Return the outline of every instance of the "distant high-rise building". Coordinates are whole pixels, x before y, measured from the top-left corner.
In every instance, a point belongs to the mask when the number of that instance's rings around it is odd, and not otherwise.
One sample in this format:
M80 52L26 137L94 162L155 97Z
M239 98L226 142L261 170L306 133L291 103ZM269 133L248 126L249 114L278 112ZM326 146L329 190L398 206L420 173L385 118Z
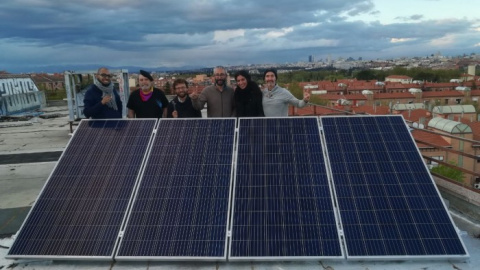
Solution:
M470 75L475 76L476 70L476 65L470 65L469 64L467 73Z
M308 60L311 64L312 63L315 62L315 58L314 55L309 55Z

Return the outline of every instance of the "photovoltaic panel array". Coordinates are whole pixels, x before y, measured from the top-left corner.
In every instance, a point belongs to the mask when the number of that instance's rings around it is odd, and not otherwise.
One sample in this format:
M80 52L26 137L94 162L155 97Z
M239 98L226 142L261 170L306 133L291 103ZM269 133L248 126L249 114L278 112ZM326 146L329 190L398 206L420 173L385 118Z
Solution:
M130 121L126 120L82 120L79 125L19 232L7 256L17 258L83 258L112 259L115 245L126 210L148 145L157 120Z
M293 260L327 258L343 258L340 242L326 170L319 132L318 118L271 118L239 119L238 147L231 235L230 260L263 260L268 259Z
M348 258L434 258L451 258L468 257L466 250L457 233L443 202L402 117L397 116L366 117L322 117L321 121L327 146L329 160L344 233Z
M129 259L186 260L190 259L201 260L226 260L227 227L229 207L236 119L184 119L160 120L155 138L126 228L116 259L121 260Z

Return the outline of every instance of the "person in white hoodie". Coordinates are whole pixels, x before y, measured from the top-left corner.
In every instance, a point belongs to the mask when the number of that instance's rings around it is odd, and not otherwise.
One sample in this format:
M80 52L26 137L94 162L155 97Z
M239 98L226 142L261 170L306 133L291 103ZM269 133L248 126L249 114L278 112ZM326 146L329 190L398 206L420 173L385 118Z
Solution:
M310 96L309 92L304 92L304 96L302 100L295 98L291 92L286 89L281 87L276 84L277 77L277 73L275 69L267 69L264 73L264 79L266 87L263 91L263 97L262 102L263 106L263 110L266 117L271 117L288 116L288 106L289 104L294 106L300 108L304 107L309 102Z

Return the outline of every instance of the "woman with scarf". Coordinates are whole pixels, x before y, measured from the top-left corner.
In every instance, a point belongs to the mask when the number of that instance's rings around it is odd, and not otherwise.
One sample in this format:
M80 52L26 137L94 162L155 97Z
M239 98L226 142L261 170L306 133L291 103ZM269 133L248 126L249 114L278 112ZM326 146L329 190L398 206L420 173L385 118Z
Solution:
M242 70L235 73L235 78L237 85L234 95L234 99L236 114L237 117L260 117L264 116L262 104L262 93L259 87L255 82L251 80L251 76L249 74L247 70Z
M114 85L111 80L112 76L107 68L101 66L98 70L94 78L94 84L92 84L86 92L84 98L84 108L83 112L85 117L95 119L122 118L122 102L117 90L114 89Z

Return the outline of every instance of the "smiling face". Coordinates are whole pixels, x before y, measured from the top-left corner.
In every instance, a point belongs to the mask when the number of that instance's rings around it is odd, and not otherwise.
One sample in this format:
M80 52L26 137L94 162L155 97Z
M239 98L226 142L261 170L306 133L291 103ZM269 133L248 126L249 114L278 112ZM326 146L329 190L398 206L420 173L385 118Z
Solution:
M105 68L100 68L102 69L99 69L96 75L97 80L103 85L106 86L110 85L111 81L111 79L112 75L111 75L109 70Z
M243 76L241 75L239 75L236 77L236 81L237 85L240 89L244 89L246 88L248 83L247 79Z
M152 83L148 78L143 76L144 75L139 75L139 85L141 90L144 91L149 91L152 85Z
M225 83L226 76L226 72L225 69L221 68L215 68L214 71L215 80L215 84L219 86L223 86Z
M276 84L276 78L274 73L272 72L267 72L264 79L268 89L270 89L270 90L274 88Z
M177 96L181 98L185 98L186 97L188 93L188 89L186 85L187 84L177 84L175 87L175 92Z

